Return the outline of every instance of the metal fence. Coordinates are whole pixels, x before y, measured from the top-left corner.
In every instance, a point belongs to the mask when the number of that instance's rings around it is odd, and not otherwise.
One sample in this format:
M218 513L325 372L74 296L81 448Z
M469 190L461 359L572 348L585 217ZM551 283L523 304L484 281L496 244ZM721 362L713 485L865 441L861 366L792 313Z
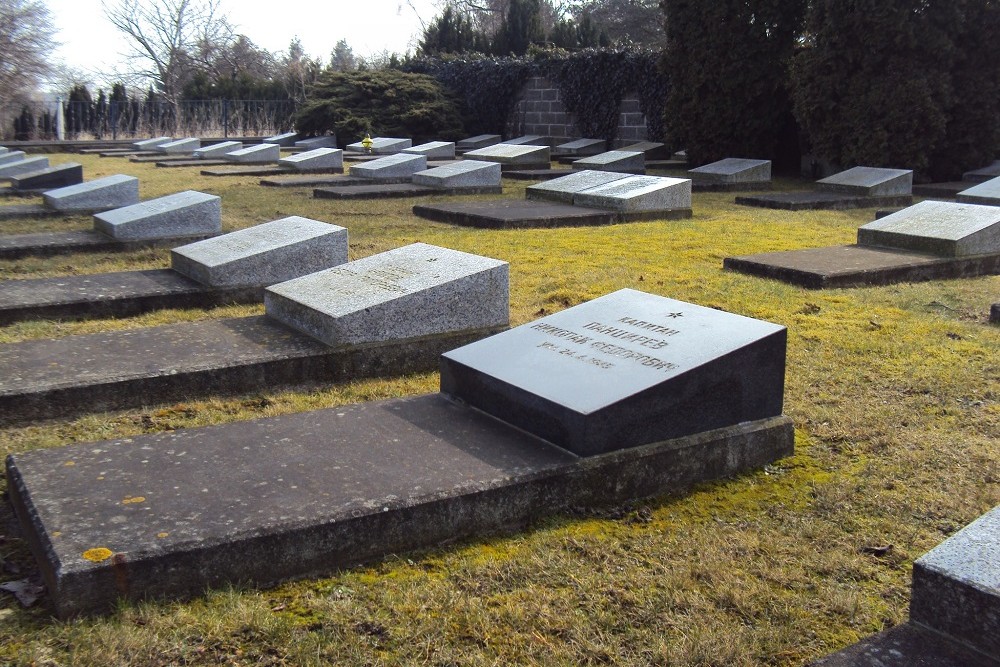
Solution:
M112 101L101 104L78 101L0 105L0 140L57 140L60 111L65 140L103 139L122 139L163 135L178 136L268 136L292 129L295 106L294 100L181 100L176 106L164 101L129 100L124 102Z

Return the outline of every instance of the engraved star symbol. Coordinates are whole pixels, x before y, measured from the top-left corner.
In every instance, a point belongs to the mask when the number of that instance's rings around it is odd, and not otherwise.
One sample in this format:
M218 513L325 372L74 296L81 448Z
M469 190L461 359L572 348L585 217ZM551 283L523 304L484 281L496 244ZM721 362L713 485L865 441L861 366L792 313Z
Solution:
M679 312L675 312L677 313L668 313L667 312L666 317L671 318L677 318L682 317L683 313Z

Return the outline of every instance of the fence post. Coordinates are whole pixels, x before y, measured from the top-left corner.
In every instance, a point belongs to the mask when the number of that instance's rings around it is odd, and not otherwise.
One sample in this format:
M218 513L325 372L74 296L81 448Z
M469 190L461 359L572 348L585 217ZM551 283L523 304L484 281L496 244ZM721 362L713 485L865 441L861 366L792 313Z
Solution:
M228 138L228 126L229 104L229 100L224 98L223 103L223 112L224 134L224 138Z
M57 102L55 123L56 125L56 136L58 141L65 141L65 129L64 122L63 103L61 97L57 97L56 104Z

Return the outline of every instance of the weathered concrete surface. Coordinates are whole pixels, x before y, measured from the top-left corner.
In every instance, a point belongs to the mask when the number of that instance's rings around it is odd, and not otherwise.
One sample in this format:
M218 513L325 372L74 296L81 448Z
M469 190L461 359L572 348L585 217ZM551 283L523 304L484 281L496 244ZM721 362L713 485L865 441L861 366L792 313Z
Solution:
M456 150L461 152L483 148L500 143L502 139L501 135L487 134L478 135L461 140L456 144Z
M854 245L777 252L725 258L724 268L756 276L775 279L813 289L878 285L929 280L959 278L1000 274L1000 254L957 258L945 258L919 253Z
M573 156L580 157L602 153L607 150L607 142L603 140L585 138L581 138L555 146L552 150L552 157Z
M337 141L335 136L331 135L323 135L325 136L312 137L296 140L293 147L309 151L321 148L337 148Z
M228 162L248 164L257 164L276 163L280 158L280 145L276 143L262 143L248 146L242 149L230 152L222 156Z
M0 423L19 423L107 410L118 410L208 395L229 395L281 388L435 370L440 353L500 330L496 328L369 345L331 347L264 316L183 323L128 331L120 331L0 345Z
M520 529L548 515L577 507L593 507L683 491L698 483L757 468L793 452L792 421L780 417L580 460L547 443L436 394L329 409L228 425L182 430L121 440L29 452L8 457L7 468L11 499L60 617L111 611L118 599L173 598L204 594L205 588L235 584L271 585L284 580L318 575L335 569L457 539Z
M118 174L78 184L51 190L43 194L43 199L46 206L54 210L64 213L99 212L131 205L139 202L139 183L138 178L122 174Z
M390 155L398 153L404 149L412 146L412 140L408 138L373 137L370 149L370 154L379 156ZM362 142L357 142L348 145L345 150L354 153L365 154L365 150Z
M410 179L414 173L427 169L427 157L423 155L412 155L404 153L386 156L366 163L353 165L349 169L349 174L354 177L365 178L382 182L391 182L397 179Z
M695 184L716 185L728 185L732 186L767 183L771 181L771 161L767 160L732 158L727 158L689 170L687 171Z
M279 166L300 172L330 172L343 173L343 151L339 149L326 147L320 147L279 159Z
M963 181L972 182L984 182L1000 176L1000 160L996 160L988 166L979 169L968 171L963 174Z
M60 164L35 171L18 174L9 178L12 187L16 190L46 190L79 184L83 182L83 168L81 164L69 162Z
M812 662L810 667L998 667L1000 661L974 651L935 632L911 623L905 623L871 637L831 655Z
M231 152L245 148L242 142L233 141L225 141L196 149L193 154L195 158L203 160L221 158L225 155Z
M355 177L337 173L327 176L292 176L277 178L265 178L260 181L260 185L268 187L334 187L364 185L371 184L370 179ZM409 178L401 179L401 182L408 182ZM288 174L287 170L282 172Z
M945 257L961 257L1000 253L1000 208L992 206L927 200L883 217L859 227L857 237L859 245L873 246L924 253Z
M540 169L516 169L503 171L503 177L518 180L535 180L540 181L549 180L562 177L573 172L569 169L557 168L544 168Z
M910 170L866 167L858 166L817 181L816 185L820 190L872 197L877 196L899 196L912 195L912 178L914 173Z
M288 132L268 137L262 140L262 143L278 145L280 147L286 147L293 146L298 139L300 139L300 135L295 132Z
M0 165L0 179L8 179L21 175L45 169L49 167L49 158L42 156L31 156L24 159Z
M691 209L681 209L669 211L638 212L616 211L578 206L554 202L503 199L489 202L470 202L417 205L413 207L414 214L425 219L465 226L502 229L519 228L602 225L645 220L668 220L689 218L692 214Z
M572 170L593 170L645 175L645 160L644 153L637 151L610 151L577 159L572 162Z
M0 206L0 221L24 218L36 218L55 217L64 215L62 212L36 204L16 204L10 205Z
M192 154L201 147L201 140L195 137L188 137L167 142L160 144L155 147L155 151L169 155L188 154Z
M1000 206L1000 177L979 183L956 194L956 198L958 202L995 206Z
M592 170L572 170L555 179L551 179L541 183L529 186L525 190L525 199L540 201L552 201L572 204L576 194L589 189L624 179L628 175L620 173Z
M94 230L118 240L133 240L185 235L214 235L221 231L221 198L215 195L189 190L100 213L94 215Z
M994 303L991 307L989 321L995 324L1000 324L1000 302Z
M345 200L418 197L439 195L470 194L502 194L501 186L445 189L408 183L380 183L372 184L337 187L316 188L313 192L313 196L317 198Z
M914 184L912 190L914 195L939 199L954 199L959 192L970 187L970 182L966 181L955 181L951 182L945 182L918 184Z
M860 208L899 207L912 205L912 195L894 196L858 196L847 193L803 191L801 192L777 192L772 194L736 197L736 203L742 205L783 210L840 210Z
M456 148L455 142L433 141L403 149L403 153L410 154L423 155L429 159L437 159L450 160L455 158Z
M53 232L0 236L0 259L8 260L32 256L41 257L82 252L128 252L148 248L171 247L203 239L214 235L199 234L195 235L134 240L115 240L93 230L80 230L82 231Z
M414 174L411 181L415 184L429 186L443 190L455 191L489 189L499 189L501 185L502 171L500 165L492 162L472 160L463 160L445 165L431 168Z

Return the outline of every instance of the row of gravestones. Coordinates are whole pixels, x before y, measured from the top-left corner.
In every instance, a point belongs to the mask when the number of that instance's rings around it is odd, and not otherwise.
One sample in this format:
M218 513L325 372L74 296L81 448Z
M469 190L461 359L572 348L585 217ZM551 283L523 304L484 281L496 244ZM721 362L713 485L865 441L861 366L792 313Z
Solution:
M442 355L442 395L360 407L345 414L282 418L259 426L240 425L195 432L190 443L221 442L196 462L177 462L175 442L108 443L93 460L72 448L12 457L7 463L13 501L31 530L31 542L44 545L53 561L41 563L61 615L106 608L115 598L185 594L204 586L240 579L264 583L316 570L316 549L277 572L248 572L231 567L245 558L310 539L324 546L324 568L371 558L385 552L525 521L540 507L554 511L582 501L603 502L659 492L764 463L791 451L789 423L780 416L784 360L784 328L654 296L625 290ZM274 286L265 293L267 315L345 355L359 355L364 347L388 341L398 350L401 342L442 334L442 330L386 330L385 323L408 324L416 311L448 332L489 329L506 323L506 267L494 260L418 245ZM247 238L220 238L174 252L176 271L215 289L220 276L247 275L246 258L261 259ZM269 494L251 497L248 482L261 479L262 471L244 468L228 476L234 444L249 437L262 454L291 439L304 439L295 452L281 451L299 464L301 477ZM402 450L361 437L387 420L430 453L425 469L372 465L372 446L381 447L379 461L408 460ZM195 488L211 479L215 495L225 478L227 504L202 525L183 520L202 499ZM192 485L168 490L141 473L153 451L162 455L161 465L191 465L177 473ZM318 479L303 472L323 468L330 444L324 418L336 421L335 457L354 466L341 479ZM121 465L118 483L86 493L93 466L107 468L109 458ZM322 223L298 219L279 223L287 241ZM360 499L352 490L330 498L330 489L358 483L357 474L378 491ZM255 507L257 521L232 529L226 512ZM590 479L616 473L627 487L609 495ZM150 220L105 215L107 229L149 226ZM198 348L199 335L174 330L165 337ZM65 383L57 379L41 400L66 400ZM7 356L40 369L39 356L21 349ZM678 461L678 451L687 463L650 473L650 462ZM413 513L423 517L417 535L400 527ZM118 497L152 512L125 514ZM120 341L105 341L109 356L121 354ZM75 538L64 540L62 528L72 517ZM127 561L131 577L123 583L115 573ZM72 357L75 342L70 340L56 358ZM105 519L113 513L121 527L109 532ZM714 336L725 344L706 350L703 341ZM230 263L234 254L244 258L244 273ZM6 376L22 378L24 367L9 367ZM244 336L253 323L229 324ZM72 460L71 474L52 464ZM203 579L176 576L206 571ZM477 409L500 420L484 422ZM161 203L161 214L181 206ZM283 237L271 228L261 238ZM442 422L455 431L441 435ZM264 531L271 539L249 539ZM457 504L468 514L453 515Z

